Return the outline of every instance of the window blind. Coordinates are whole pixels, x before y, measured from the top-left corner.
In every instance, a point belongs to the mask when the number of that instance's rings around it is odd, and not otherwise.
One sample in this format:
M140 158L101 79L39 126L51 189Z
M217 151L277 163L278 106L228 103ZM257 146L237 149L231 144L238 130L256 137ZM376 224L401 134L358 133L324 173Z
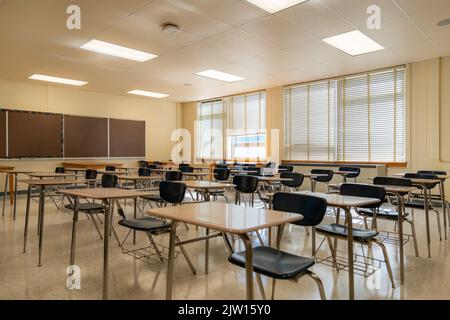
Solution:
M230 160L257 159L265 159L266 155L266 101L265 92L256 92L243 95L226 97L219 100L200 102L197 108L197 120L195 140L196 140L196 159L221 160L225 158Z
M285 160L314 161L371 162L405 162L405 70L403 66L384 70L313 83L309 83L285 88Z
M224 115L224 105L223 100L218 100L216 101L212 101L199 103L197 109L196 138L196 159L223 159L223 136L225 116Z

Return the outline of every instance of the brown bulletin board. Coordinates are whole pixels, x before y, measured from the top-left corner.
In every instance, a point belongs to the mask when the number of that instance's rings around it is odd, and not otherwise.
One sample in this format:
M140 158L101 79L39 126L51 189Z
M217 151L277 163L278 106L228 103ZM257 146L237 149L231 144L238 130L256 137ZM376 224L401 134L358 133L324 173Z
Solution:
M7 157L6 142L6 111L2 110L0 112L0 158L5 158Z
M62 134L63 130L63 116L60 114L54 114L20 111L8 111L8 136L9 158L20 158L24 157L41 158L62 158L63 140Z
M98 118L64 115L64 158L83 158L108 157L108 118Z
M145 142L145 128L146 124L145 121L119 120L117 119L109 119L110 145L110 157L146 157Z

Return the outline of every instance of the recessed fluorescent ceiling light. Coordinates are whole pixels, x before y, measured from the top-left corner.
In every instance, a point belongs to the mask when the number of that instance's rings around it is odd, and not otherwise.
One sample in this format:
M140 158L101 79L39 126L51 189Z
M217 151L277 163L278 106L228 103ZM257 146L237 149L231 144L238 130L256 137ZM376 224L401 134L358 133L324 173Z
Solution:
M345 33L324 39L322 41L350 55L354 56L368 53L378 51L386 49L385 48L361 32L357 30Z
M37 74L33 74L35 75L30 76L29 79L43 81L56 83L69 85L78 86L83 86L83 85L87 84L87 82L69 79L62 78L44 75Z
M167 94L158 93L146 91L140 90L133 90L128 92L130 94L131 94L143 96L155 98L165 98L170 96Z
M277 12L291 7L304 2L308 0L246 0L249 2L272 14Z
M196 73L198 75L218 80L229 82L234 82L238 81L245 80L245 78L233 75L215 70L209 69L211 70L208 70Z
M141 62L147 61L157 57L157 55L152 54L128 48L110 43L94 39L81 46L82 50L83 49L122 58L131 60Z

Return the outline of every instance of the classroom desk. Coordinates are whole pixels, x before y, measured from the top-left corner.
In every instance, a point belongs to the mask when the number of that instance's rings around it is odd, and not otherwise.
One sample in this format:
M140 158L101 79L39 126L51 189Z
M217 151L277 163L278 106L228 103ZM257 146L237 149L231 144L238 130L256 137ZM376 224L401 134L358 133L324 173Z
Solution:
M160 177L151 176L147 176L129 175L123 175L125 176L120 176L119 175L118 180L130 181L134 183L134 189L138 189L138 183L140 182L144 182L155 181L160 180Z
M67 173L28 173L30 174L26 174L31 178L37 178L41 179L46 178L64 178L73 177L77 176L75 174Z
M62 165L66 168L74 168L95 169L104 169L108 166L121 167L124 165L120 163L100 162L63 162Z
M204 193L205 197L205 201L210 201L210 193L211 191L227 189L228 188L232 188L236 186L233 184L228 183L224 183L205 181L184 181L183 183L185 184L188 189L193 189L202 190Z
M4 203L6 199L6 193L8 181L8 176L9 176L9 180L10 190L9 189L10 195L10 203L12 206L13 202L13 182L13 177L10 175L8 175L6 172L5 177L5 186ZM6 166L0 165L0 173L3 172L13 170L16 168L13 166Z
M169 248L169 257L167 270L166 291L166 300L172 299L172 290L174 266L174 259L176 230L179 223L185 223L215 230L223 234L231 234L239 236L244 242L246 250L246 285L247 299L254 300L253 265L253 253L252 244L248 234L252 232L271 227L282 226L286 224L302 220L302 216L298 214L294 214L266 209L260 209L215 202L204 202L206 203L188 204L179 206L147 210L147 214L151 216L156 216L165 219L172 220L171 224ZM205 238L188 240L181 243L190 243L196 241L205 240ZM232 250L230 244L227 249Z
M207 177L212 175L209 173L197 172L183 172L183 178L186 177L193 177L198 180L203 180L204 177Z
M354 287L354 271L353 248L353 228L352 221L351 208L361 207L366 205L375 204L380 202L378 199L361 197L347 196L336 194L331 194L319 193L307 191L294 192L294 193L305 194L314 196L322 198L326 200L328 206L333 207L344 210L348 222L347 229L348 248L349 278L349 300L355 300Z
M384 188L387 193L392 195L397 198L397 203L398 221L397 219L398 226L399 242L400 264L400 274L401 284L403 285L405 281L404 268L404 247L403 240L404 234L403 230L404 214L405 210L404 201L404 196L401 195L402 193L407 194L417 188L415 187L396 186L390 185L376 185L372 184L356 183L358 184L367 185L371 185ZM332 185L335 186L339 189L342 184ZM376 215L375 218L376 223Z
M109 254L109 237L112 212L112 203L114 202L117 206L117 208L121 208L120 204L118 200L123 199L135 199L134 206L134 214L136 217L136 199L142 196L151 195L151 192L134 190L130 190L114 188L96 188L92 189L62 190L60 193L74 198L74 203L78 202L79 198L99 200L103 201L106 208L104 222L104 234L103 238L104 242L103 271L103 300L109 299L108 298ZM71 255L70 265L74 265L74 255ZM74 219L76 219L78 213L74 212ZM73 232L72 236L74 236Z
M20 174L27 175L33 173L33 171L19 170L7 170L9 171L4 171L6 174L6 181L9 179L11 182L11 176L14 180L14 181L13 185L12 183L9 185L13 186L14 184L14 190L13 203L14 207L13 212L13 220L16 220L16 209L17 203L18 175ZM2 216L4 216L5 208L5 203L7 188L6 184L5 183L5 188L3 202Z
M24 244L23 253L26 253L26 248L28 236L29 212L30 208L31 196L31 187L34 186L39 188L39 199L38 222L39 244L39 248L38 267L42 266L42 250L44 227L45 205L45 192L47 187L54 187L61 186L74 185L96 181L96 179L88 179L90 180L82 179L43 179L39 179L19 180L19 182L23 183L28 185L27 200L25 217L24 240Z
M450 213L447 209L447 204L445 194L445 181L450 178L450 175L437 175L438 179L440 180L439 184L440 188L440 195L442 203L441 202L443 212L444 220L444 227L445 239L447 239L447 219L448 221L448 225L450 228ZM400 174L396 174L393 176L404 177L405 173L398 173ZM431 198L431 193L430 196Z

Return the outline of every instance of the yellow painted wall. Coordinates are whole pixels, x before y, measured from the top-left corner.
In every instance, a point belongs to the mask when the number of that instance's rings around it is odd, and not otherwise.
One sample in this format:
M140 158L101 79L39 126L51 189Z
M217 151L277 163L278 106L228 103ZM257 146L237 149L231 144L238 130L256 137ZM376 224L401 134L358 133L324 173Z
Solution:
M155 100L129 96L113 95L63 87L32 83L6 80L0 80L0 108L60 113L87 116L112 117L122 119L145 120L147 125L146 130L146 141L147 159L165 161L170 159L171 150L174 144L170 139L172 131L177 128L181 116L176 103L169 102L162 100ZM62 160L36 160L0 160L1 165L12 165L19 169L42 171L52 171L60 164ZM129 165L137 166L137 159L113 159L115 161ZM3 177L0 177L0 183L3 187Z

